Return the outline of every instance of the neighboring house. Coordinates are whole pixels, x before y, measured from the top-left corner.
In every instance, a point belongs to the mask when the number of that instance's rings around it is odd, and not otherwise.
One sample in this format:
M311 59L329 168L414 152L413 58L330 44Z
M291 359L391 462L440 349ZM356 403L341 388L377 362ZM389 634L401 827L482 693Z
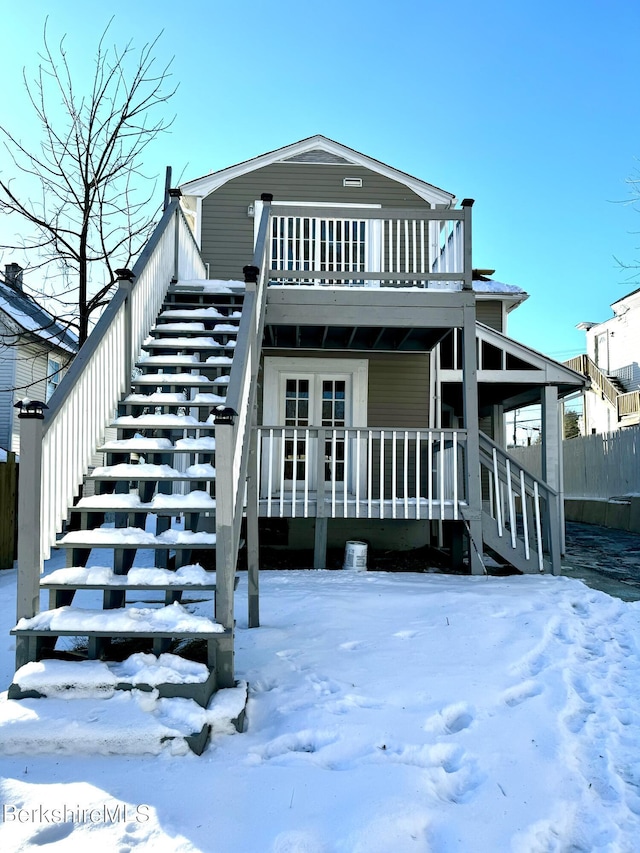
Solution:
M112 637L148 638L158 653L173 639L203 639L214 685L234 685L234 589L239 548L247 545L249 626L258 625L259 542L312 550L315 568L327 567L327 546L363 539L382 550L432 544L447 550L452 568L482 575L487 551L522 572L559 572L561 532L559 401L584 389L586 378L507 336L507 315L528 297L521 289L497 282L472 266L471 200L463 199L324 137L315 136L192 181L171 192L171 202L132 272L120 271L122 283L41 420L24 421L22 476L37 491L24 495L18 597L17 664L39 659L57 633L88 637L89 656L109 658ZM542 478L531 477L505 449L504 412L536 403L541 406ZM193 621L175 605L184 590L212 590L211 574L191 568L197 561L211 569L215 563L215 626ZM145 598L150 589L165 591L167 605L126 622L127 590ZM116 427L118 438L102 447L107 463L90 474L96 494L77 500L77 494L107 427ZM88 619L70 605L78 588L102 588L105 610ZM68 573L40 581L41 564L55 542L68 550ZM92 548L112 549L114 573L86 568ZM154 549L157 574L129 573L139 550ZM52 610L33 621L41 587L51 589ZM62 540L56 537L67 517L71 522Z
M567 366L582 373L591 380L590 387L584 392L583 435L598 434L613 431L640 423L640 299L640 288L612 303L613 317L601 323L582 322L576 327L586 332L586 353L564 362Z
M5 265L4 276L0 275L0 447L19 452L19 421L14 404L25 397L47 402L66 371L68 365L77 350L77 338L23 290L22 270L16 263Z

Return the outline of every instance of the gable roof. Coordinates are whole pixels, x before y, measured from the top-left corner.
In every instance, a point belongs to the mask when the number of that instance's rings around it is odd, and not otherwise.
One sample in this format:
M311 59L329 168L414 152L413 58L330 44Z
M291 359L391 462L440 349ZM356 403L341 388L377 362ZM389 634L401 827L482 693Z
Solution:
M78 347L77 337L65 325L60 323L30 296L0 277L0 313L6 314L9 319L19 326L22 331L30 334L49 345L54 346L72 353L76 352Z
M180 185L181 192L185 195L200 197L207 196L232 179L274 163L308 163L361 166L405 185L423 199L433 205L444 205L452 208L457 200L454 195L427 182L421 180L321 135L315 135L305 139L187 182Z

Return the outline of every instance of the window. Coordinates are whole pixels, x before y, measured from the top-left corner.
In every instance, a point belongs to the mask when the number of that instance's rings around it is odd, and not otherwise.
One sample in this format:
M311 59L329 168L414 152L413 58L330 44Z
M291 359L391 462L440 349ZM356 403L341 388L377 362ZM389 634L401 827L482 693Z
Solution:
M46 402L48 402L56 389L61 378L61 372L62 366L60 362L50 357L49 356L47 368Z

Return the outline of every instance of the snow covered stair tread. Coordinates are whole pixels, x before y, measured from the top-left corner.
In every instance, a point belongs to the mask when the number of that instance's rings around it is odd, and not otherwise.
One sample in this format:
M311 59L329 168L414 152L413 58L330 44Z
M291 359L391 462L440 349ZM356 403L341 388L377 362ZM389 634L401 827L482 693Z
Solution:
M74 567L60 569L43 576L40 583L41 588L50 589L54 587L94 588L116 587L134 589L164 589L168 587L182 588L186 587L207 590L215 590L215 572L206 571L198 564L189 564L181 567L175 571L158 568L132 567L126 575L116 574L110 566Z
M160 452L210 452L215 450L215 438L211 436L205 436L198 438L186 438L178 439L173 444L169 438L154 438L137 435L129 439L116 439L105 443L97 449L102 452L121 453L135 453L140 454Z
M166 751L178 755L187 753L189 749L200 755L211 735L229 735L241 730L247 698L247 685L242 682L235 687L221 690L214 694L207 708L203 708L192 699L160 697L157 690L146 692L139 690L119 691L107 699L97 697L70 700L57 698L8 700L0 705L0 754L36 754L40 753L125 755L156 754Z
M131 607L106 610L85 609L67 606L41 612L29 619L20 619L11 633L16 635L26 633L50 634L62 636L95 636L116 637L136 635L182 638L200 637L226 633L223 626L207 617L194 615L177 602L160 608L145 608Z
M100 466L95 468L91 475L91 479L121 479L157 481L163 479L178 480L201 479L199 480L215 479L215 468L209 463L190 465L184 472L165 464L160 465L149 463L119 463L112 466Z
M171 529L157 535L136 527L114 528L110 527L72 531L66 534L56 542L56 547L127 548L139 548L143 549L154 548L211 548L216 546L216 533L195 532Z
M135 494L115 493L89 496L80 500L76 506L71 508L70 512L119 512L148 512L156 514L173 514L177 512L189 512L214 511L216 505L215 500L208 493L201 490L194 490L186 494L156 494L151 501L145 503Z

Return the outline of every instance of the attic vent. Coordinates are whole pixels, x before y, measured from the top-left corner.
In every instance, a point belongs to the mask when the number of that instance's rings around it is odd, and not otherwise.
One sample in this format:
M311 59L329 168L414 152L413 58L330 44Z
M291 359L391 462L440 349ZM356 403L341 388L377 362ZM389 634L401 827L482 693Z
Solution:
M349 178L345 177L343 180L343 187L350 187L361 188L363 184L362 178Z

